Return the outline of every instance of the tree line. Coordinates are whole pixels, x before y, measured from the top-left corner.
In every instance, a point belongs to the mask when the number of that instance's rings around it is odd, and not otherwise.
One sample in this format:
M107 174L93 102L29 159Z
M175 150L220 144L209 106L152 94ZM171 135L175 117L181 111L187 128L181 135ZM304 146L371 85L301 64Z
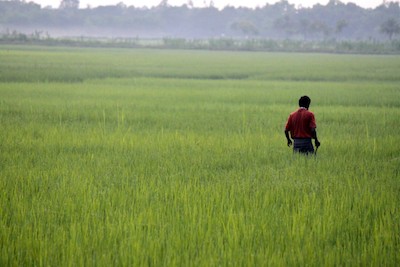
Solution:
M344 3L338 0L331 0L325 5L317 4L310 8L295 7L286 0L282 0L274 4L268 4L254 9L248 8L227 6L222 9L215 8L211 0L209 5L201 8L194 7L191 0L181 6L170 6L167 0L162 0L159 5L151 8L139 8L121 3L107 6L79 8L79 0L61 0L58 8L42 7L36 3L17 0L10 1L0 1L0 26L3 32L16 30L21 31L31 30L40 35L118 37L189 39L222 38L245 39L294 40L327 41L325 40L357 41L376 40L380 41L396 39L400 36L400 3L384 1L380 6L373 9L363 8L353 3Z

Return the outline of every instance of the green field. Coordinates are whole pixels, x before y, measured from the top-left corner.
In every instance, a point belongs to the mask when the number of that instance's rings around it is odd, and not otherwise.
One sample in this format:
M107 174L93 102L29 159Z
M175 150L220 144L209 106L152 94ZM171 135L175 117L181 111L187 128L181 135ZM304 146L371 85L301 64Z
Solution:
M0 266L399 266L400 260L400 56L387 56L191 51L13 47L2 46L0 53ZM315 112L321 146L316 157L295 156L286 145L283 129L288 115L297 108L298 97L305 94L312 98L310 110Z

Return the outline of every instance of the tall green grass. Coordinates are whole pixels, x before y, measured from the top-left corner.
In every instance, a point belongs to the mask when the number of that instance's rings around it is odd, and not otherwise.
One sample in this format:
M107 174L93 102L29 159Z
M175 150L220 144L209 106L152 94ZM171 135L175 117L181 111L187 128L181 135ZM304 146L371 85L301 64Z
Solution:
M399 103L398 57L206 52L126 50L71 50L3 49L1 62L0 105L0 265L5 266L255 266L318 266L349 265L396 266L400 260L399 216L400 193ZM289 113L296 109L298 96L308 94L312 99L311 110L315 112L322 145L317 156L308 158L295 155L286 146L283 127ZM21 72L13 72L7 65L18 67Z
M0 81L12 82L82 82L89 79L150 77L188 79L222 80L229 79L303 81L340 81L399 82L400 78L397 71L400 67L399 56L332 55L328 54L296 54L249 52L242 53L181 50L168 50L90 49L86 48L68 49L55 48L48 50L42 47L6 47L0 48Z

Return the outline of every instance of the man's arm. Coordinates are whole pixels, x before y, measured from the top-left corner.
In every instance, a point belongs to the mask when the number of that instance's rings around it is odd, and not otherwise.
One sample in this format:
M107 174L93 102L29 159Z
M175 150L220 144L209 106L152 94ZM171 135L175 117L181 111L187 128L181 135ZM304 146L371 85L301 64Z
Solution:
M315 139L315 146L318 148L320 145L320 143L318 139L316 129L314 128L311 129L312 134L312 138Z
M285 135L287 139L287 145L290 147L292 145L292 141L289 136L289 131L285 129Z

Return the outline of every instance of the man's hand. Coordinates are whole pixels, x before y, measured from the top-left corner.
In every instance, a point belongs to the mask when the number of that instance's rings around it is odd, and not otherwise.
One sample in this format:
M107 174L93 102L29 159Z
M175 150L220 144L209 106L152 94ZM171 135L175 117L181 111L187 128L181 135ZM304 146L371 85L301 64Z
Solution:
M292 144L292 141L293 140L289 139L287 141L287 145L289 148Z
M320 144L319 140L315 140L315 145L317 148L321 145Z
M289 131L285 129L284 134L285 132L285 136L287 140L287 145L289 148L292 144L292 140L291 140L289 135Z

